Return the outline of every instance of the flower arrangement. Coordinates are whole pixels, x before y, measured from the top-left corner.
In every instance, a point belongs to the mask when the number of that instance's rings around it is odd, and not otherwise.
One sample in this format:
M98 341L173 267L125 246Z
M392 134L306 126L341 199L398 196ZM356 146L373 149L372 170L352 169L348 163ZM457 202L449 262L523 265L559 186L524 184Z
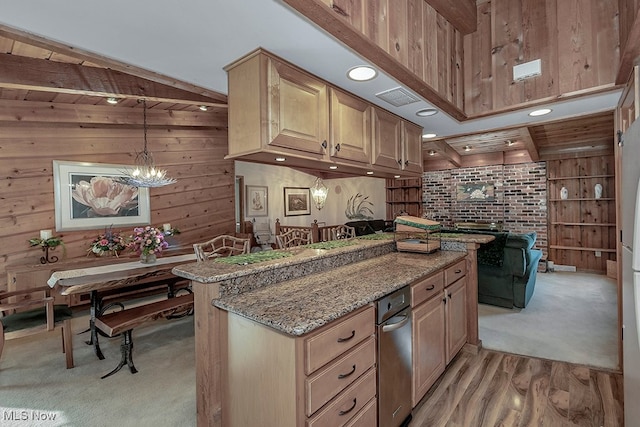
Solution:
M144 227L138 227L134 228L134 233L131 237L130 242L127 246L135 251L139 254L146 255L159 253L170 245L165 240L165 235L160 229L149 226Z
M127 247L124 238L117 232L113 232L110 227L92 241L88 250L88 253L93 253L97 255L102 255L111 252L117 257L119 252L123 250Z
M54 248L58 246L64 246L62 239L59 237L51 237L47 239L33 238L28 240L31 247L36 246Z

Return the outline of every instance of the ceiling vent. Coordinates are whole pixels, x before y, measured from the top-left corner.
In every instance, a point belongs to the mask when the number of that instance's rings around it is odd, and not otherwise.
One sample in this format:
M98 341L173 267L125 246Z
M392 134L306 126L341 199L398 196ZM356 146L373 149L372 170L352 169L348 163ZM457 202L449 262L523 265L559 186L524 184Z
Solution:
M516 65L513 68L513 81L520 81L541 75L541 60L537 59L529 62Z
M405 89L401 87L397 87L376 94L377 97L397 107L398 107L414 103L420 101L420 99Z

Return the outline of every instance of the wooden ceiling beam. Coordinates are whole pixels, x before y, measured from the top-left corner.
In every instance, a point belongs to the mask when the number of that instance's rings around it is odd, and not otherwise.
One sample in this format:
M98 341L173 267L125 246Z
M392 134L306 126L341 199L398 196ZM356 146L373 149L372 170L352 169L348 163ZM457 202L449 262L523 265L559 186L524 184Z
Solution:
M537 162L540 158L538 150L529 130L527 127L524 127L519 129L520 138L519 138L521 142L523 142L526 149L527 150L532 161Z
M284 2L366 59L392 77L427 100L437 108L459 121L464 121L468 118L465 113L428 85L419 77L408 68L404 66L396 59L350 24L340 13L345 13L337 7L335 11L322 0L284 0Z
M455 1L447 0L424 0L448 21L459 31L464 35L470 34L476 31L477 27L477 11L476 2L473 0L459 0Z
M117 71L147 80L203 96L217 103L227 103L227 96L223 94L155 72L147 70L81 49L35 35L28 32L0 24L0 36L6 37L12 39L61 54L80 59L95 65Z
M456 167L460 167L462 163L461 156L444 140L438 140L436 141L430 141L423 144L423 153L427 153L432 150L439 154L442 158L446 160L452 164Z
M0 88L32 90L37 91L84 95L123 98L142 98L154 101L179 103L217 107L227 106L204 96L113 70L68 63L56 62L43 59L30 58L8 54L0 54Z

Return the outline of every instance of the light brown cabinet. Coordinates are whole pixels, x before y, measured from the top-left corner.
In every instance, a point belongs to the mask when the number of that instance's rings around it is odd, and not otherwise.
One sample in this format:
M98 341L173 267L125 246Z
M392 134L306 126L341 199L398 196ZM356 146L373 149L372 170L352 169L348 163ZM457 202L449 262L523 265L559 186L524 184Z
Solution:
M398 172L415 173L421 173L423 169L422 164L422 128L383 110L375 107L373 113L373 164Z
M329 120L328 87L323 82L304 72L292 67L272 56L257 51L228 67L229 101L229 156L234 157L266 150L274 153L287 154L302 154L318 160L322 159L326 156L328 144Z
M264 425L291 426L359 425L375 426L376 379L375 310L374 306L367 306L312 332L308 336L292 337L232 313L227 313L228 359L228 417L226 421L229 426Z
M341 90L263 50L259 49L226 67L229 87L229 148L227 157L275 164L278 156L286 159L281 165L323 169L336 164L340 171L361 174L365 170L373 170L380 173L376 176L390 176L398 172L411 176L422 175L421 128L345 91ZM374 114L384 118L383 129L374 137L376 131ZM396 135L391 135L386 128L387 122L395 122ZM376 156L375 149L382 150Z
M445 370L447 366L464 345L467 339L466 286L466 261L462 260L443 270L418 281L412 285L412 323L413 363L412 406L416 406L439 377Z
M370 165L371 137L371 118L373 106L362 100L332 87L330 91L331 104L330 115L331 119L330 126L330 135L331 159L336 160L346 160Z

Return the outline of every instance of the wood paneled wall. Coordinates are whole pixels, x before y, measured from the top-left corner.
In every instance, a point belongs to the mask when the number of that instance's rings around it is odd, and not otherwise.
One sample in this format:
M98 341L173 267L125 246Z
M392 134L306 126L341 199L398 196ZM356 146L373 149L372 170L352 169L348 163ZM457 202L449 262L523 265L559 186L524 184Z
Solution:
M618 4L613 0L487 0L478 2L477 31L464 37L465 112L470 116L517 108L534 101L550 100L563 95L612 86L615 81L619 59ZM513 82L513 66L541 58L543 75L519 82Z
M55 215L52 159L114 164L132 164L137 150L143 149L142 108L0 100L0 271L0 291L6 287L6 265L37 264L42 253L40 249L29 247L28 238L39 237L39 229L55 229ZM169 175L178 179L175 185L150 189L152 225L170 223L182 231L177 240L187 246L218 234L234 232L234 161L224 159L227 149L227 109L211 109L207 112L186 112L154 109L149 104L148 117L148 148L154 155L157 164L167 169ZM101 229L69 232L53 232L64 239L67 259L84 257L90 242ZM123 232L129 234L130 229L124 227Z
M463 35L430 5L423 0L381 0L373 2L366 0L320 0L371 41L408 69L442 97L461 111L464 107L463 66Z

